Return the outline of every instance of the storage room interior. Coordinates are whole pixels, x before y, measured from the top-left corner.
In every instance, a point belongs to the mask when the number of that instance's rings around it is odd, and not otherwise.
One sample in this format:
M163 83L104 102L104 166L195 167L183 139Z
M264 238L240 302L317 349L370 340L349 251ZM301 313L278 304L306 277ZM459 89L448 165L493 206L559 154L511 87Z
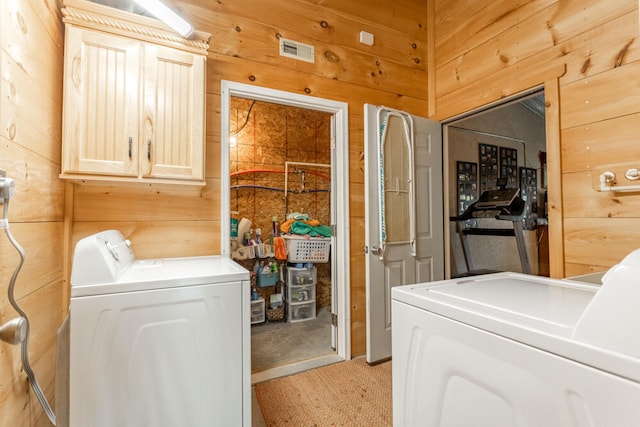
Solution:
M326 228L331 224L331 114L323 112L238 97L230 97L230 172L231 256L252 273L252 373L258 372L332 352L330 316L332 297L330 256L326 262L292 263L275 257L273 221L277 221L278 233L283 235L282 226L287 226L292 215L303 219L308 218L311 224ZM295 297L306 302L297 305L288 300L285 284L288 280L287 266L295 278L307 284L315 281L315 288ZM279 306L279 293L284 296L284 306ZM309 311L295 311L299 305Z

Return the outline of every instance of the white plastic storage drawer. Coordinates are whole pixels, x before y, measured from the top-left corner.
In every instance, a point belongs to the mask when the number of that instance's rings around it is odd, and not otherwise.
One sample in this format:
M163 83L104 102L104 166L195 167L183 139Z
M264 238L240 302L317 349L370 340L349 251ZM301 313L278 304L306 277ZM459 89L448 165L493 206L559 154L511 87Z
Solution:
M312 284L310 285L303 285L299 286L287 285L287 301L290 303L307 302L315 300L315 291L316 285Z
M259 298L258 300L251 300L251 324L261 323L265 321L265 304L263 298Z
M317 271L315 267L311 269L303 268L287 267L287 284L291 286L312 285L316 284Z
M288 309L288 321L292 323L304 321L314 319L316 316L316 304L314 300L310 302L302 303L291 303L287 305Z

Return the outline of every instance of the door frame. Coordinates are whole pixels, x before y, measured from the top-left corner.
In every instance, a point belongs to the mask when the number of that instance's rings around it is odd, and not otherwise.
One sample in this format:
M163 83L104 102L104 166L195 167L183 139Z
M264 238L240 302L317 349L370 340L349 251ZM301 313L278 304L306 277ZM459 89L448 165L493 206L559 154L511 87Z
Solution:
M446 119L442 120L443 158L443 191L445 195L449 194L448 176L449 172L449 126L460 120L499 106L518 101L520 99L538 92L544 92L546 106L545 125L547 161L547 189L549 208L548 218L549 224L549 261L550 277L555 278L564 278L564 249L563 240L564 232L563 225L562 192L560 133L559 116L559 83L558 78L551 78L545 82ZM449 214L449 205L447 201L444 205L445 275L448 280L451 276L451 262L450 231L448 222Z
M336 354L347 361L351 358L350 271L350 251L349 198L348 103L325 99L230 81L221 80L221 136L220 183L221 252L223 256L230 257L230 188L230 98L234 96L329 113L333 114L334 129L332 133L332 160L336 160L332 167L332 175L336 182L332 184L332 198L335 203L335 252L332 256L336 274L332 274L333 287L338 295L335 307L337 316L337 329Z

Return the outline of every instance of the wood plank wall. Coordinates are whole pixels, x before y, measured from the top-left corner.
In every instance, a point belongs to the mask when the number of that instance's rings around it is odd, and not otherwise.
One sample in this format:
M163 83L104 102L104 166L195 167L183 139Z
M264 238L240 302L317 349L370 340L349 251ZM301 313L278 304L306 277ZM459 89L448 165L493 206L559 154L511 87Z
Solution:
M434 64L429 64L435 80L434 110L430 116L442 120L544 83L562 66L567 70L559 79L559 118L560 128L563 239L564 253L564 277L605 270L633 249L640 247L640 195L636 193L600 193L593 189L594 178L612 165L622 164L618 169L624 171L626 167L638 167L640 162L640 53L637 0L609 2L594 0L517 0L493 0L486 2L467 0L429 0L435 10Z
M0 169L7 171L7 176L15 180L15 195L10 201L9 218L11 231L26 253L26 260L15 284L15 297L30 319L31 331L29 350L32 367L40 384L49 400L53 405L55 344L57 329L62 320L62 292L64 287L62 245L64 210L64 186L58 178L60 162L63 29L57 0L18 0L0 2L0 75ZM30 390L20 360L20 348L0 341L0 426L45 426L50 424L37 399ZM18 315L9 304L7 293L8 283L19 261L18 253L10 244L4 232L0 231L0 325Z
M207 139L206 188L201 192L167 188L80 185L75 187L72 244L79 238L100 230L114 227L121 230L133 243L133 249L138 257L181 256L220 253L220 83L223 79L349 103L349 129L351 260L351 290L352 354L356 356L365 353L364 199L363 152L363 103L381 104L423 115L427 112L426 35L426 3L404 0L392 2L377 0L364 2L357 0L246 0L222 1L198 0L171 0L171 4L198 29L212 34L207 65ZM316 62L312 64L278 56L280 36L316 46ZM359 43L360 30L373 33L377 41L370 47Z

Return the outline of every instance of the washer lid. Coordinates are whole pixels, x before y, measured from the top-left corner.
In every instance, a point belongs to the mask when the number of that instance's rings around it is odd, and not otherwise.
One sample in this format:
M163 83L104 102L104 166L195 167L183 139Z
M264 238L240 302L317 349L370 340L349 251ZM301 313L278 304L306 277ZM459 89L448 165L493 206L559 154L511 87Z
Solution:
M110 282L105 282L98 278L93 283L71 284L71 297L89 296L180 287L236 281L249 280L249 272L241 266L228 258L220 256L204 256L200 257L186 257L136 260L130 263L118 279Z
M594 295L596 289L570 286L563 282L557 283L546 279L526 276L522 277L510 274L496 277L479 276L473 279L460 280L450 284L427 289L430 298L445 303L452 303L525 326L535 327L552 333L569 334Z
M598 290L598 286L565 280L560 280L514 273L497 273L423 284L395 287L391 290L393 299L501 336L606 370L640 382L640 359L606 349L592 343L577 340L572 337L575 326Z

